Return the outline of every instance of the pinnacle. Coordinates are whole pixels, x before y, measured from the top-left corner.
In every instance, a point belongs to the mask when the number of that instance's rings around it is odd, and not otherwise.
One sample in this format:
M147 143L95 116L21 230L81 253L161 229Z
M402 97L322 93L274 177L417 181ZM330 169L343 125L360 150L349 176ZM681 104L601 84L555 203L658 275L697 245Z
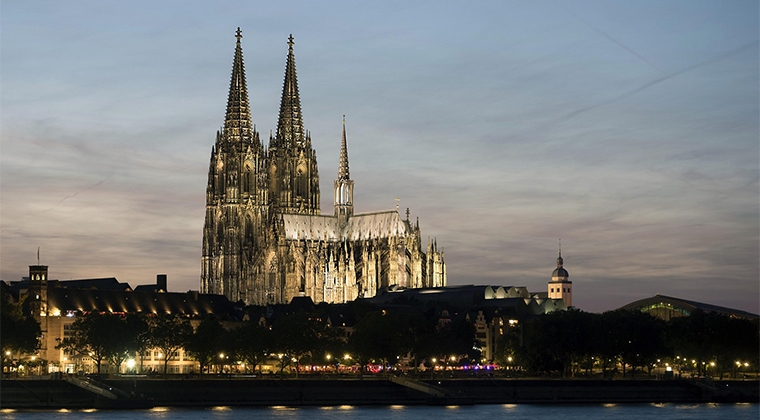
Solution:
M343 117L343 122L342 135L339 164L338 180L346 180L350 179L347 146L346 131L346 127L345 114Z

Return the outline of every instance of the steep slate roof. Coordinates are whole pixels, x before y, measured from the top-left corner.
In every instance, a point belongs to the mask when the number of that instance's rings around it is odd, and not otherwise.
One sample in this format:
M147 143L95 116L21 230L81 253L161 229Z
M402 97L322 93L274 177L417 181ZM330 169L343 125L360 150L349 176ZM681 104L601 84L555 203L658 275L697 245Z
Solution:
M72 280L48 280L48 288L82 289L86 290L90 289L95 290L124 291L130 291L132 290L129 284L120 282L114 277L107 278L80 279ZM22 281L11 281L10 286L16 294L22 293L29 289L30 284L28 277L24 277Z
M158 293L123 291L91 290L60 288L48 288L48 309L54 313L57 309L62 314L69 312L85 312L96 311L100 312L151 313L161 314L165 313L195 315L213 314L223 318L238 318L238 314L233 305L225 296L221 295L200 294L196 292L178 293Z
M282 215L287 240L326 240L330 242L350 241L408 235L412 233L412 228L406 221L402 219L396 210L355 214L349 218L345 228L341 229L338 219L336 216L289 214Z

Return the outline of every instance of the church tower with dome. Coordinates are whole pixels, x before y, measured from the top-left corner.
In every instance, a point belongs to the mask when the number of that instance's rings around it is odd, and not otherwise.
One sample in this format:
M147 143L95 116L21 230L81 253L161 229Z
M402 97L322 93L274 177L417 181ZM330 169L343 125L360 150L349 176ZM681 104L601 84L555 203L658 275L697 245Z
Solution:
M567 307L572 306L572 283L569 279L569 273L563 266L563 259L561 255L561 246L559 250L559 255L557 259L557 268L553 271L551 280L548 284L548 299L560 299L564 301Z

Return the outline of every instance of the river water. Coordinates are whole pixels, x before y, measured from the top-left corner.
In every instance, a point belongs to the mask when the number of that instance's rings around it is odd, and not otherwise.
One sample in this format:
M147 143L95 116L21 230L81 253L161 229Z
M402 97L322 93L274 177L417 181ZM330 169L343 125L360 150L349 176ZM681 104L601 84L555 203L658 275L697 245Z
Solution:
M531 405L523 404L460 406L447 407L403 406L363 407L351 406L329 407L284 407L250 408L239 407L185 408L158 407L147 410L49 410L45 411L9 410L0 411L3 420L65 419L76 420L131 420L146 419L150 420L169 419L199 420L203 419L236 420L242 419L343 420L375 420L386 419L399 420L424 419L447 420L494 420L498 419L521 420L551 419L574 420L608 419L623 420L698 420L723 419L738 420L749 419L756 420L760 418L760 404L733 404L608 404L586 405Z

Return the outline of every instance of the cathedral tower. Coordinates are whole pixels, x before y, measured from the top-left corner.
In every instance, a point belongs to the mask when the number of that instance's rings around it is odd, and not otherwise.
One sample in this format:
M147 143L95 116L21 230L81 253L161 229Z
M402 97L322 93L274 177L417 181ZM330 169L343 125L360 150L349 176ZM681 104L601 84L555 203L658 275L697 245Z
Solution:
M247 262L257 257L257 252L263 245L259 233L266 224L269 216L268 201L266 156L255 128L252 126L241 43L242 33L238 27L224 126L216 135L216 140L211 153L207 185L201 277L201 293L225 294L233 301L246 299L247 290L244 280L250 274L245 272Z
M273 203L279 211L285 213L319 215L320 211L320 203L319 182L316 153L312 148L310 134L305 131L302 117L293 47L294 42L291 34L288 41L289 48L286 65L277 129L274 137L270 138L269 151L270 162L269 177Z
M334 199L335 215L341 223L345 224L348 219L353 215L353 191L354 181L350 179L346 134L346 123L344 114L343 119L342 135L339 162L338 177L334 182Z

